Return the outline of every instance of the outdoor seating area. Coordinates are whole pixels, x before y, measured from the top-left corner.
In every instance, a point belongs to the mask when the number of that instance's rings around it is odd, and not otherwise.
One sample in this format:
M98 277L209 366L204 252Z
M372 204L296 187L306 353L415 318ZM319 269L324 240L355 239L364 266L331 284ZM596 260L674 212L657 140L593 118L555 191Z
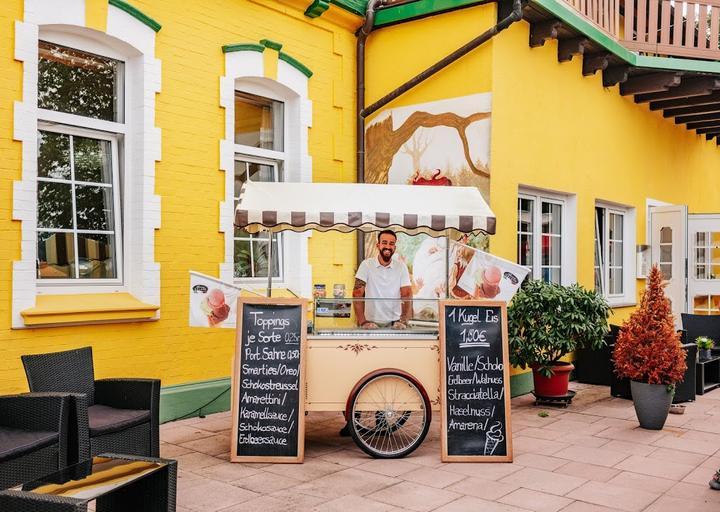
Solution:
M531 394L512 399L512 428L515 457L513 463L441 463L440 458L439 420L434 419L428 435L420 448L402 460L370 459L348 438L337 435L344 422L340 413L310 413L306 421L305 464L230 464L228 450L231 422L228 412L161 425L161 456L178 460L178 511L235 512L248 510L277 511L439 511L443 512L480 510L490 512L562 511L567 512L676 512L708 512L720 509L720 493L708 488L708 481L720 465L720 391L715 390L686 405L684 415L670 415L662 432L639 429L631 401L610 397L608 387L571 383L571 388L579 393L567 409L534 406Z

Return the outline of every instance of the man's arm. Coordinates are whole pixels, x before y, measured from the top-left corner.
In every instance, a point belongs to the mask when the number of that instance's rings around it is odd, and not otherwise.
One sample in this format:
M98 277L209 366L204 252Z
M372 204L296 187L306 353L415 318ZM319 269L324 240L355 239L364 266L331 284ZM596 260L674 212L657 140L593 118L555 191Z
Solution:
M400 290L401 299L403 299L402 306L402 311L400 320L403 324L407 325L409 321L412 317L412 300L413 295L411 286L402 286Z
M353 306L356 318L357 325L362 326L366 322L365 311L365 304L363 300L357 300L353 302ZM361 299L365 297L365 291L366 283L362 279L356 278L355 283L353 290L353 297L357 299Z

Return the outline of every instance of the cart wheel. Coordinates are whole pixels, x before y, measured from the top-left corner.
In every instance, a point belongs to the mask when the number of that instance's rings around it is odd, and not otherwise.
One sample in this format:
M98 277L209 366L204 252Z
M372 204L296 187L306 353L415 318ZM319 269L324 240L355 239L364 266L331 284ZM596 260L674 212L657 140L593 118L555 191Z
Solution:
M350 409L350 433L356 444L365 452L375 458L400 458L409 454L419 446L427 434L431 419L431 412L429 400L421 385L410 376L398 370L389 370L369 375L356 387L349 401Z

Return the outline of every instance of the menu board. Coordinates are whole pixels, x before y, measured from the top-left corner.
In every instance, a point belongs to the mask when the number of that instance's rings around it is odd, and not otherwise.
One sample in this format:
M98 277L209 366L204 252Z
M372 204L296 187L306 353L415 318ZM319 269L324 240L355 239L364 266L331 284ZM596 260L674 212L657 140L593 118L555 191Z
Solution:
M301 463L304 457L305 381L304 353L306 342L306 301L302 299L240 298L238 302L236 348L233 364L232 387L232 407L233 429L231 433L231 462L278 462Z
M509 360L507 333L507 312L506 302L455 300L441 301L440 328L441 375L441 436L442 462L512 462L512 445L510 415Z

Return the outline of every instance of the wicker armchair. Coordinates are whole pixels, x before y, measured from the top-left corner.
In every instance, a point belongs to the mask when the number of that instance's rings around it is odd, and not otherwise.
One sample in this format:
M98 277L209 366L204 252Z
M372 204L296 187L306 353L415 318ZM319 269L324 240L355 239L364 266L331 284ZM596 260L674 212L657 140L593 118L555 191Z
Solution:
M66 395L46 393L0 396L0 489L5 489L43 476L63 468L67 465L68 447L68 421L70 405L70 398Z
M681 316L683 329L686 331L686 339L687 343L695 343L696 338L700 336L708 336L716 342L720 342L720 315L708 315L710 316L683 313Z
M77 439L77 445L70 445L70 463L86 460L95 455L106 452L155 457L159 457L159 407L160 381L155 379L107 379L95 380L91 346L79 349L54 353L22 356L30 391L50 391L71 393L74 406L71 411L70 424L78 430L70 440ZM82 442L89 437L89 443Z

